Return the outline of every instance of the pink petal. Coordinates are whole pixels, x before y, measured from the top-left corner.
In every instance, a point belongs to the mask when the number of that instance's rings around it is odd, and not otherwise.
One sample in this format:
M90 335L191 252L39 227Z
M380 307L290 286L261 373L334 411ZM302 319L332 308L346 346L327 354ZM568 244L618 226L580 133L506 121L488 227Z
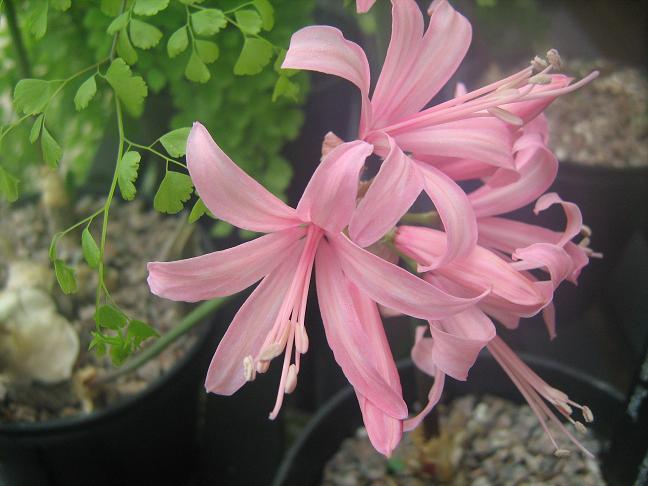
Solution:
M361 293L355 285L349 283L350 294L355 305L359 320L363 327L368 339L365 344L366 348L375 351L371 353L366 353L368 358L374 359L373 365L396 393L402 396L402 390L400 380L377 308L375 303ZM388 457L398 444L402 435L402 421L387 414L365 397L358 394L359 401L368 435L375 448Z
M449 263L434 270L433 274L441 275L458 284L468 291L474 293L490 290L490 294L484 298L484 302L489 302L493 300L516 303L520 305L534 306L543 303L543 297L536 288L534 284L512 268L504 259L477 245L472 252L464 258L456 259ZM445 249L445 234L439 231L421 227L400 226L396 232L395 241L396 247L402 252L424 265L430 260L435 261L440 253ZM419 270L426 271L424 266Z
M434 376L437 369L433 359L433 338L423 337L428 327L426 326L417 326L415 333L415 343L411 351L411 357L416 367L425 373L430 376Z
M441 266L455 259L467 256L475 247L478 236L477 222L471 204L463 190L448 177L434 167L423 164L418 164L423 179L424 189L434 204L435 208L439 215L446 233L446 247L441 256L435 261L429 262L430 268Z
M556 244L562 246L576 236L580 234L583 226L582 221L582 216L579 208L576 204L562 200L557 193L546 193L537 200L533 213L537 214L555 204L561 204L567 219L567 224L564 232L561 238Z
M434 1L428 12L431 16L427 30L422 37L423 21L418 5L412 0L393 0L392 35L385 62L372 99L375 121L373 125L377 128L388 125L405 116L414 114L424 107L445 84L458 67L466 53L471 41L471 24L445 1Z
M432 165L439 170L455 181L459 181L475 179L482 179L491 176L498 168L482 162L468 159L464 159L452 157L428 156L420 154L414 154L413 158L422 162Z
M362 110L360 126L361 133L369 126L371 115L371 107L368 99L370 80L370 69L365 53L356 43L346 40L341 32L336 28L325 26L310 26L302 29L293 34L282 68L300 69L317 71L341 77L353 83L360 89L362 98Z
M548 243L535 243L527 247L518 249L513 254L513 258L519 260L519 264L514 267L521 270L528 270L538 268L546 269L549 273L554 289L564 280L569 276L572 270L572 261L570 256L564 251L562 247Z
M298 215L305 221L311 221L321 228L334 233L341 231L349 222L355 207L359 177L359 173L364 164L367 157L372 153L373 147L363 141L358 140L342 144L333 149L322 161L317 168L303 194L297 208Z
M349 234L352 240L362 247L369 246L386 234L388 230L392 228L412 205L422 190L422 179L414 163L400 149L391 138L387 136L390 149L378 172L365 195L361 200L349 224Z
M486 185L474 191L468 196L473 206L477 218L505 213L519 208L533 201L546 190L554 181L558 168L558 163L551 151L538 139L538 142L528 146L516 154L516 165L520 173L520 179L506 186L494 187Z
M242 362L247 355L257 356L263 346L267 333L271 330L295 273L299 258L288 258L261 282L239 310L233 320L218 347L213 357L207 374L205 386L207 391L222 395L230 395L237 391L246 381Z
M357 13L365 13L369 11L372 7L374 4L376 0L356 0L356 5Z
M418 155L462 158L480 161L490 165L511 169L515 168L513 158L513 146L512 135L506 124L497 119L484 117L468 119L446 123L415 130L408 130L393 136L397 143L404 150Z
M520 102L502 105L502 108L510 112L523 119L525 124L533 120L539 115L555 100L557 96L550 96L543 98ZM551 82L543 85L537 84L533 86L531 93L533 94L565 87L569 85L573 79L569 77L559 74L554 74L549 76L551 77Z
M505 327L512 330L519 328L520 317L512 313L506 311L502 309L496 307L492 307L484 303L480 303L479 308L492 318L497 321Z
M285 229L300 224L295 211L273 195L236 165L216 144L204 126L195 122L189 136L187 146L187 165L192 179L198 193L206 205L215 216L241 228L261 232L270 232Z
M483 289L475 294L482 294L472 298L461 298L453 296L413 275L403 269L384 260L356 245L343 235L327 236L338 258L347 278L371 299L385 306L411 316L426 319L439 319L460 312L484 297Z
M404 421L403 428L404 431L410 431L418 427L423 420L433 409L439 401L441 397L445 380L445 374L440 369L436 369L434 382L428 395L428 402L423 410L415 416Z
M357 303L353 301L354 294L345 276L334 252L326 241L322 239L316 257L316 277L318 300L328 342L338 363L349 381L357 392L393 418L401 419L407 416L407 408L401 395L390 383L390 375L382 373L376 364L386 357L376 355L383 353L385 349L374 349L366 345L371 341L359 317Z
M231 248L188 259L170 262L150 262L147 266L149 272L148 283L153 294L173 300L192 302L230 295L245 289L272 271L294 252L305 232L303 228L293 228L280 232L272 233Z
M392 417L384 412L365 397L356 392L362 415L369 439L375 449L382 454L389 457L400 441L402 437L403 427L403 421Z
M479 245L507 253L512 254L519 248L524 248L536 243L551 243L556 245L563 240L564 235L539 226L524 223L503 218L484 218L479 220ZM589 260L585 250L581 247L571 242L567 242L563 248L571 259L572 265L569 280L575 283L583 267L587 265Z
M553 340L557 336L556 331L556 311L555 306L552 302L545 307L542 312L544 322L547 328L550 339Z
M447 375L459 380L466 380L469 370L475 362L480 351L495 337L496 331L492 321L480 310L475 306L460 313L440 321L430 321L430 329L433 341L433 359L436 366Z

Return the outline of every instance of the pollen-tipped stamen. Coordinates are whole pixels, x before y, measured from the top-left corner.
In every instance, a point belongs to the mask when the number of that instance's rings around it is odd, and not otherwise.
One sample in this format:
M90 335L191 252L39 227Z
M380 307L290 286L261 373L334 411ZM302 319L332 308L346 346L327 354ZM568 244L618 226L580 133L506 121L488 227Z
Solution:
M555 449L554 454L558 457L563 457L563 449L558 446L546 423L547 419L554 423L570 440L573 444L590 457L594 457L573 435L556 416L547 405L544 400L554 405L559 412L566 417L575 425L576 429L580 431L585 426L579 427L570 417L572 410L572 406L589 412L588 417L593 418L588 408L573 401L563 392L548 385L525 364L500 338L496 337L489 343L488 348L525 398L534 412Z

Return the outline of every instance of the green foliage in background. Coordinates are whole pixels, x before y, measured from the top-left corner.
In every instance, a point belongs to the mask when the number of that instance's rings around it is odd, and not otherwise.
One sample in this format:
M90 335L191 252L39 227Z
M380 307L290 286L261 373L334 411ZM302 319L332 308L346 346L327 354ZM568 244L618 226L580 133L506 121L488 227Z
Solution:
M38 192L41 165L61 173L72 196L94 178L106 192L105 202L95 212L54 235L49 253L59 285L65 294L77 291L74 269L58 256L57 245L62 236L77 230L85 262L97 272L99 282L96 294L96 327L91 346L120 364L146 339L157 335L149 325L126 315L110 295L104 281L104 254L111 203L117 191L126 202L137 198L143 173L151 174L155 182L153 208L163 213L176 214L188 205L191 224L204 215L212 216L195 194L183 160L190 125L198 120L208 128L218 143L243 168L281 198L290 181L293 170L280 153L284 144L297 136L303 117L300 107L307 91L307 79L296 72L279 68L292 33L310 22L312 0L107 0L73 3L69 0L4 0L0 5L5 18L0 26L0 197L14 202L22 192ZM230 228L218 221L217 231L224 235ZM101 230L100 239L93 239L91 226Z

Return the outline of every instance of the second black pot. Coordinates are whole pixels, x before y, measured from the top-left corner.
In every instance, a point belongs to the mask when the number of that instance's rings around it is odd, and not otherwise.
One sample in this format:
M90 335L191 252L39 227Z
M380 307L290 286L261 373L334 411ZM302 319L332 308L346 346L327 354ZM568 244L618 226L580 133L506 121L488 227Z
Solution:
M352 436L358 427L362 426L362 420L355 393L352 388L348 387L336 394L319 410L287 453L274 479L273 486L302 486L319 484L322 471L326 463L337 451L345 438ZM523 356L524 360L545 380L557 388L567 391L575 400L590 404L596 418L591 428L602 438L610 437L623 408L623 395L606 383L568 367L542 359ZM497 363L490 355L481 355L471 371L467 383L448 379L444 388L443 402L465 394L491 394L519 402L524 401L516 388ZM415 369L409 360L399 366L405 399L410 405L416 398Z

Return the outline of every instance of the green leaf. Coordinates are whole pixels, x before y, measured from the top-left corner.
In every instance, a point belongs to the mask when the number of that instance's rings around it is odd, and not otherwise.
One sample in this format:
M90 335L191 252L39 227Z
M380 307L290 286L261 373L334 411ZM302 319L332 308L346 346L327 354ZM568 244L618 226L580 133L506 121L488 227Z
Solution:
M62 291L66 294L70 294L76 292L77 288L77 285L73 269L68 266L60 259L56 259L54 262L55 272L57 281Z
M121 343L112 345L110 349L110 354L111 360L114 366L120 366L127 359L131 352L130 346L127 343L123 342Z
M173 58L185 51L188 46L188 41L187 26L184 26L174 32L169 38L167 45L167 52L169 57Z
M33 145L40 136L43 125L44 119L44 114L40 114L35 121L30 131L29 140Z
M127 340L132 340L135 348L138 348L143 341L149 338L155 337L159 337L159 333L152 327L146 323L142 321L136 320L131 320L128 326L127 333Z
M189 223L194 223L200 219L204 215L208 212L208 210L201 198L198 198L191 211L188 218Z
M279 97L283 96L298 102L299 86L291 81L286 76L280 75L276 82L272 96L272 102L276 101Z
M54 168L57 166L62 154L62 150L60 146L57 142L52 136L43 124L41 136L41 148L44 160L50 166Z
M167 152L173 157L180 157L184 155L186 151L187 140L191 129L190 127L185 127L176 129L163 135L159 140Z
M105 304L98 307L95 312L94 319L97 324L101 327L117 330L120 329L126 325L128 321L126 315L114 306L107 304Z
M137 53L133 47L131 43L126 29L123 29L120 33L118 37L117 46L117 52L120 57L124 59L127 64L132 65L136 63L138 59Z
M232 233L234 228L231 224L221 220L215 223L212 227L210 231L211 236L218 238L223 238L228 236Z
M108 16L113 17L117 16L121 10L122 0L101 0L100 7L101 11Z
M272 48L270 44L263 40L254 38L246 37L244 43L242 50L234 66L234 74L239 75L251 75L258 74L269 63L272 56Z
M138 116L142 113L144 101L148 93L147 85L141 76L134 76L126 63L121 58L117 58L111 64L106 73L106 79L113 88L120 99L124 104L125 109L134 116Z
M18 198L19 193L18 188L19 180L8 172L0 165L0 193L10 202L15 202Z
M150 16L154 15L163 10L167 8L169 4L169 0L136 0L134 7L134 13L138 15Z
M66 11L67 10L71 7L71 0L50 0L50 3L54 9L58 10L62 12Z
M215 62L219 56L219 48L217 44L213 42L209 41L201 40L197 40L195 44L196 51L201 60L205 63L208 64Z
M34 4L30 21L30 31L36 39L42 38L45 34L47 30L47 26L48 8L49 2L46 0L42 0L39 2Z
M183 203L189 199L193 191L193 185L191 179L188 175L177 172L167 171L154 198L154 208L159 212L171 214L175 214L183 209Z
M88 350L95 349L96 356L102 357L106 352L106 344L105 339L103 335L95 331L91 332L91 334L93 337L90 343L89 342Z
M92 235L87 227L82 231L82 251L84 258L88 264L92 268L98 268L100 260L100 251Z
M93 75L82 83L75 95L74 100L76 110L79 111L85 109L88 105L89 101L93 98L96 93L97 89L95 78L95 75Z
M209 36L215 34L227 25L227 21L222 10L216 9L205 9L191 14L191 23L196 34Z
M250 231L252 230L243 229L239 229L238 232L240 238L244 240L250 240L258 236L259 234L258 232Z
M253 3L254 6L258 11L261 17L263 23L262 25L263 29L267 31L271 30L274 26L274 9L272 5L269 0L254 0Z
M235 12L236 22L241 31L245 34L251 35L255 35L259 33L261 29L263 23L261 17L256 11L247 9L245 10L239 10Z
M13 102L17 111L21 111L25 114L34 115L41 113L45 108L48 102L60 85L61 81L49 81L37 79L22 79L16 85L14 89Z
M113 20L109 25L106 32L110 35L113 35L123 29L128 25L130 18L129 12L124 12Z
M163 35L161 31L157 27L142 21L133 18L130 23L130 35L132 43L137 47L141 49L150 49L159 43Z
M190 80L196 82L202 83L206 83L211 77L209 70L203 61L201 60L196 51L193 50L185 69L185 76Z
M136 188L134 184L138 176L139 162L140 164L141 157L139 153L135 151L127 151L122 157L118 166L118 184L120 192L123 198L128 201L134 199L136 192Z

